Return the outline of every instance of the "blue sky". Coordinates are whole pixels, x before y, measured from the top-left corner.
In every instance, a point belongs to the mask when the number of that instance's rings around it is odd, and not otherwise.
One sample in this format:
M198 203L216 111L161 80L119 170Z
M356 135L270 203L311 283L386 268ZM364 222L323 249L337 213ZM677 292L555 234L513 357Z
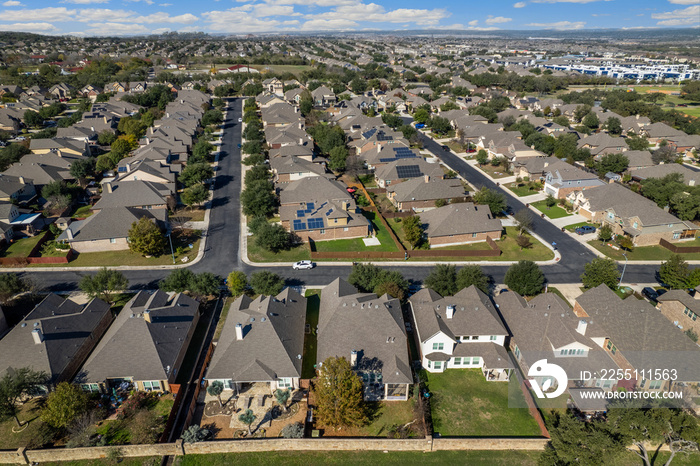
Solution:
M643 28L700 27L700 0L535 0L515 1L495 0L487 1L465 0L382 0L375 3L370 0L207 0L203 1L167 0L0 0L0 31L22 31L47 34L120 35L146 34L170 31L225 33L230 34L295 31L345 31L423 29L430 28L475 31L506 29L563 30L606 28Z

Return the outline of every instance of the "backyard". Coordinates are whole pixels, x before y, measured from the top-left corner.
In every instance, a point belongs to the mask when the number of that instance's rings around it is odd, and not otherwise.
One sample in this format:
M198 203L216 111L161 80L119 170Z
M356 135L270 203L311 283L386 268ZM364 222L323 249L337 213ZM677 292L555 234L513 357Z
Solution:
M48 232L44 232L32 237L28 237L17 240L8 245L0 254L3 257L27 257L39 242Z
M538 201L531 204L530 205L541 212L545 214L548 218L552 219L556 219L572 215L563 208L557 205L551 207L547 207L546 200L541 200L543 201Z
M373 212L362 211L363 215L371 222L377 238L381 244L377 246L366 246L361 238L335 240L315 242L316 251L321 252L364 251L399 251L391 236L391 235L384 225L378 218L377 214Z
M479 369L456 369L434 374L423 371L420 379L427 379L427 386L431 394L431 406L434 432L444 436L470 436L485 437L494 436L539 437L541 433L538 425L527 408L509 408L509 384L518 382L487 382ZM523 406L524 400L519 400ZM518 388L517 392L522 397Z
M40 417L40 411L39 400L34 400L25 404L18 415L20 422L29 422L27 426L20 432L14 433L12 429L17 427L15 421L11 418L5 420L0 423L0 450L15 450L20 447L33 448L41 448L45 442L42 439L46 436L42 433L46 430L46 426Z

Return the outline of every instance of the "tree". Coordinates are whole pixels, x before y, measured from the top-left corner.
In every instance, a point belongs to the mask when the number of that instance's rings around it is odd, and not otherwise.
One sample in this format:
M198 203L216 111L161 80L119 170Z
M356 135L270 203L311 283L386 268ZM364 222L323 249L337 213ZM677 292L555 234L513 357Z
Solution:
M166 241L165 236L158 226L150 219L144 216L137 221L133 223L128 233L129 246L130 250L144 256L160 256L164 250Z
M279 224L271 224L267 222L256 232L255 243L256 245L266 250L276 253L282 250L289 249L290 243L290 234L284 227Z
M185 443L195 443L203 441L207 439L211 434L209 430L200 426L195 424L188 427L183 433L181 437Z
M243 213L246 215L261 215L268 216L273 213L277 200L273 192L271 183L265 180L261 180L248 184L241 194L241 203L243 207Z
M250 284L255 294L274 296L280 293L284 287L284 280L277 274L267 271L260 271L252 274L250 278Z
M652 152L652 161L656 164L667 163L671 163L675 162L677 158L677 154L675 150L672 146L668 145L660 145L660 147Z
M617 235L615 239L615 240L620 247L624 250L628 251L632 251L634 247L634 245L633 241L630 237L622 235Z
M117 291L126 290L129 284L127 278L119 271L103 267L94 275L85 275L81 280L78 287L85 293L92 298L100 298L109 303L112 293Z
M223 121L223 114L221 111L214 109L205 112L201 119L202 126L206 126L218 124Z
M348 151L346 147L342 146L336 146L331 149L329 155L329 162L328 167L332 170L337 172L341 172L345 170L346 166L346 160L348 155Z
M0 274L0 304L5 305L16 295L24 292L30 290L30 283L16 273L9 272Z
M247 277L245 273L241 271L232 271L227 278L227 286L231 293L232 297L237 297L243 295L248 288L248 281Z
M195 205L199 205L205 202L209 199L209 191L207 187L202 184L197 184L193 186L185 189L184 189L180 197L182 202L189 207L191 207Z
M611 240L613 236L613 232L611 227L609 225L605 224L598 229L598 239L599 239L603 242L607 242Z
M244 413L243 413L238 416L238 420L246 425L248 430L248 436L252 435L251 427L252 423L256 420L257 416L253 412L251 409L246 409Z
M56 387L54 391L50 393L41 414L42 420L50 426L56 429L65 429L88 410L88 395L80 388L76 385L66 382L61 382Z
M622 127L621 123L619 119L615 117L610 117L605 121L605 126L608 132L612 135L620 135L622 132Z
M418 108L415 112L413 116L415 122L418 123L423 123L423 124L427 123L427 122L429 118L429 114L428 110L422 108Z
M445 134L449 132L452 128L450 123L447 118L437 116L430 119L429 125L433 132L437 134Z
M42 126L44 119L39 113L32 110L26 110L23 115L23 119L26 125L31 127L35 127Z
M465 266L458 271L456 277L456 290L458 291L473 285L486 294L490 294L492 283L492 278L484 273L479 265L469 265L469 266Z
M399 288L405 292L408 288L408 283L403 277L400 272L386 270L372 264L367 264L359 263L353 265L352 270L348 278L348 282L362 292L367 293L380 291L380 286L386 287L390 283L394 284Z
M402 227L406 239L410 244L412 249L415 249L421 242L423 238L423 228L422 223L419 216L414 215L407 217L403 220Z
M524 249L528 249L532 247L532 243L528 237L528 236L521 234L516 237L516 244L519 246L521 251Z
M285 390L277 389L274 393L275 398L278 404L283 408L284 412L287 412L288 408L287 407L287 403L291 397L291 390L287 389Z
M111 151L112 155L118 159L120 159L128 155L131 150L135 149L134 144L135 140L133 140L124 136L119 136L111 145Z
M356 374L348 361L344 358L331 357L324 361L318 371L318 375L313 387L314 396L316 401L318 418L328 427L347 427L363 425L368 419L363 397L364 388L362 379Z
M22 424L17 417L20 403L25 397L30 396L38 395L42 386L48 382L48 375L42 372L37 372L25 367L6 372L0 381L0 419L14 418L17 426L21 428Z
M473 199L476 204L488 205L493 215L496 215L505 210L507 206L506 203L505 195L494 190L484 187L483 187L473 195Z
M456 268L454 265L444 264L437 264L431 271L424 281L424 285L443 296L453 296L458 290Z
M613 290L617 289L620 277L620 273L616 262L609 258L602 258L598 257L593 259L592 261L584 265L584 273L580 276L585 289L594 288L602 284L604 284Z
M603 156L599 163L599 173L604 174L610 172L619 174L623 172L627 169L629 165L629 158L622 153L614 153L612 154L608 154Z
M195 274L188 269L175 269L164 279L159 282L159 288L164 291L169 292L183 292L189 290Z
M105 131L100 132L98 136L98 144L104 146L111 146L111 144L115 142L117 138L117 136L114 132L107 130L103 130Z
M533 215L529 209L524 208L515 213L514 217L516 222L516 228L519 235L523 235L526 232L532 229L533 225L534 219Z
M303 116L306 116L310 114L313 108L313 100L309 99L304 99L303 97L300 101L300 111Z
M688 282L690 275L690 270L686 261L678 254L672 254L667 261L661 263L659 271L659 276L661 283L672 289L686 289L688 286Z
M211 382L207 388L207 393L212 396L214 396L218 399L220 407L223 407L224 404L221 398L221 395L224 389L223 382L218 380L214 380L216 381Z
M475 158L480 167L488 162L488 154L484 149L480 149L477 153Z
M190 285L189 290L195 297L201 297L215 295L218 293L221 285L221 281L220 277L210 272L202 272L193 275Z
M251 155L256 154L261 154L263 151L262 141L247 141L242 145L241 150L242 153Z
M629 136L626 140L628 146L630 150L647 150L649 146L648 140L642 136Z
M533 296L539 294L543 288L545 279L544 275L537 265L533 262L528 260L521 260L518 263L511 265L505 275L504 282L511 290L525 296Z
M206 180L210 179L214 176L214 172L211 166L206 163L195 163L193 164L188 164L182 171L179 176L179 181L186 187L190 187L196 184L204 183Z
M548 194L545 200L545 206L546 204L548 210L552 208L551 207L555 206L557 202L556 198L554 198L554 196L550 194Z
M85 186L85 179L89 177L94 175L95 167L95 158L86 158L84 159L80 159L74 160L71 164L69 172L71 176L80 181L81 186Z

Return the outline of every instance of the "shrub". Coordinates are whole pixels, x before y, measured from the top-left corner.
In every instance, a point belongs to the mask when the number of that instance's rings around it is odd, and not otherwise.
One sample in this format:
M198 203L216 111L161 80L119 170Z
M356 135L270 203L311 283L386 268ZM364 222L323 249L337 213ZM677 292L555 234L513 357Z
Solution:
M284 438L304 438L304 427L301 423L297 422L297 423L290 424L284 427L281 431L281 436Z

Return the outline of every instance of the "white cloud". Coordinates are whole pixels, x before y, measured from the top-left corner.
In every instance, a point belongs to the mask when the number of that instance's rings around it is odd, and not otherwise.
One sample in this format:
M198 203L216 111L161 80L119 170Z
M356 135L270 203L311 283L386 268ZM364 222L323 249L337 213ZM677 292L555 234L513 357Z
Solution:
M508 18L500 16L496 17L493 17L489 15L486 20L485 19L486 24L495 24L506 23L512 21L512 18Z
M451 30L456 30L477 31L488 31L501 30L497 27L482 27L466 26L463 24L454 24L452 25L444 26L440 29ZM467 24L476 23L472 21Z
M557 22L547 23L530 23L525 26L538 27L548 29L562 30L577 29L581 29L585 27L586 22L578 22L562 21Z
M344 19L316 19L305 22L300 29L307 31L328 30L345 30L357 28L358 24L355 21Z
M45 22L25 23L4 24L0 24L0 31L28 32L47 34L58 33L59 29L52 24Z
M673 4L686 5L691 5L700 4L700 0L669 0L669 2Z
M478 20L473 20L467 23L469 24L467 25L472 26L476 26L478 24Z
M692 25L700 22L700 4L683 9L679 9L667 12L659 13L652 13L650 17L661 21L657 22L657 25L670 26Z
M110 1L108 0L63 0L59 3L83 4L102 4L107 3Z
M154 1L152 0L125 0L129 2L134 2L134 3L138 2L142 2L147 4L150 5L154 4Z
M186 14L175 16L171 16L167 13L163 12L159 12L144 16L139 16L130 21L140 24L141 23L151 24L160 23L174 23L191 24L199 20L198 17L191 14Z
M160 4L159 5L159 6L164 7L169 7L173 5L170 3L162 3Z
M329 7L333 7L349 5L354 5L361 2L358 0L264 0L266 4L277 5L302 5L306 6ZM236 0L239 1L249 1L247 0Z
M286 22L272 19L262 19L254 17L252 14L244 10L251 10L250 5L234 8L224 11L212 11L201 13L202 20L208 23L207 29L213 32L238 33L248 33L265 32L277 30ZM296 21L287 22L291 27L292 23L298 25L300 22ZM203 29L200 26L199 30Z
M21 2L14 0L8 0L1 4L6 7L24 6Z
M34 9L10 10L5 10L0 14L0 18L4 21L14 21L18 22L29 21L50 21L54 22L63 21L68 21L73 20L72 16L76 14L76 10L69 10L64 7L46 7L48 8ZM31 23L35 25L40 23Z
M151 29L141 24L127 23L106 22L104 23L94 23L85 31L91 34L117 36L139 34L146 34L151 32Z
M513 5L514 8L524 8L526 6L526 2L518 2Z
M633 27L622 27L621 30L635 30L654 29L658 29L658 27L640 26L637 26Z
M574 3L583 4L590 3L598 1L602 1L600 0L530 0L534 3ZM613 1L611 0L601 0L604 1Z
M366 4L357 2L350 6L342 5L330 11L318 14L308 15L307 18L314 20L325 20L332 21L338 19L346 21L383 22L396 23L404 23L408 22L420 25L437 25L439 21L450 16L450 13L443 9L435 9L431 10L423 9L399 9L386 11L383 6L373 3Z
M82 9L75 20L88 23L97 22L122 23L148 24L165 23L169 23L192 24L200 19L192 14L186 14L175 16L171 16L167 13L163 12L159 12L148 15L139 16L136 12L129 10L91 9Z

